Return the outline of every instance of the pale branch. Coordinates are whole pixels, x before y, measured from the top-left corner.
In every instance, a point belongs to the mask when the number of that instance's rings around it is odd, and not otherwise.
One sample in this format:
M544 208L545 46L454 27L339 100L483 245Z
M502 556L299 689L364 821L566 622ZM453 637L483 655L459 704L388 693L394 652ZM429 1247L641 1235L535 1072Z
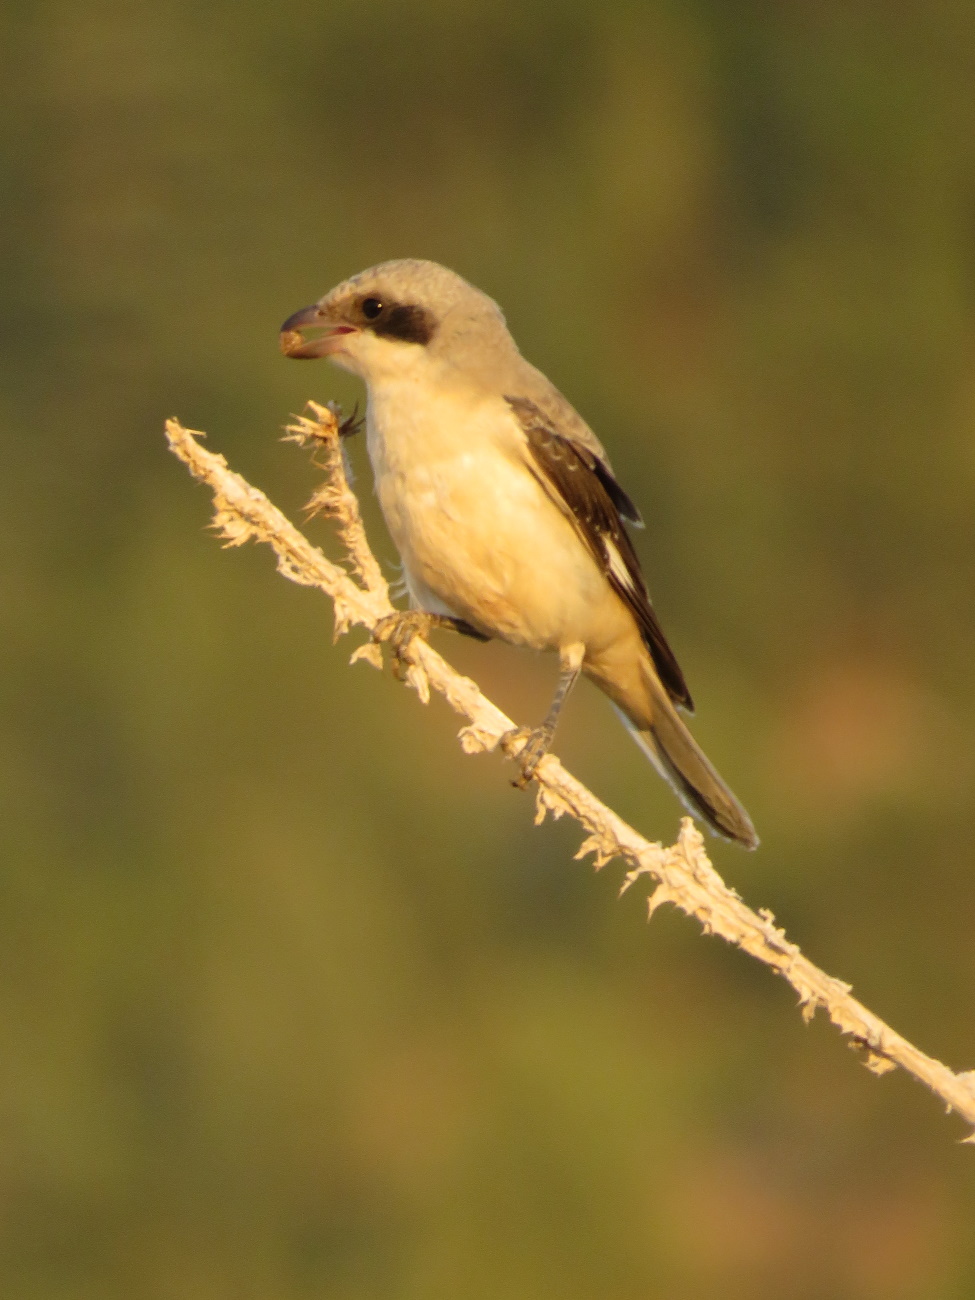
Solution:
M970 1123L975 1124L975 1071L957 1073L920 1051L851 996L850 986L822 972L789 941L767 908L754 912L721 879L705 851L703 838L690 818L683 818L677 842L668 849L645 839L578 781L550 754L543 759L534 775L537 784L536 825L550 812L557 818L568 812L589 832L576 857L593 852L597 869L617 856L628 864L623 891L645 874L655 883L649 898L649 915L665 902L696 918L704 929L745 950L786 979L796 991L804 1020L809 1020L820 1007L862 1053L866 1067L879 1075L900 1065ZM356 498L348 484L340 438L347 425L340 425L336 409L309 403L311 415L288 427L294 440L318 448L328 477L308 507L332 516L358 582L309 542L264 495L227 467L224 458L201 447L198 435L171 419L165 427L171 450L214 492L214 527L229 546L252 539L269 543L276 553L279 571L295 582L323 589L334 601L336 638L356 623L371 631L392 609L386 582L367 541ZM428 644L418 636L402 650L408 666L406 680L426 703L432 686L467 722L458 735L465 753L487 752L499 746L513 759L525 741L511 736L516 724L482 694L474 682L458 673ZM352 655L382 667L381 649L370 639ZM963 1140L975 1144L975 1132Z

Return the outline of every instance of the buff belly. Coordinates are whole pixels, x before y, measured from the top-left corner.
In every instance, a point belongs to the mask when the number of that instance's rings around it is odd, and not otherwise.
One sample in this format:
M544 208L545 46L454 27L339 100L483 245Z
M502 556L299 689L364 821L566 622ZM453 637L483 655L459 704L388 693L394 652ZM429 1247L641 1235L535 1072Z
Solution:
M601 642L622 609L567 517L553 504L526 467L488 447L486 455L471 451L400 470L391 469L377 477L377 490L384 515L403 562L412 598L421 607L447 610L491 636L534 649L556 649L571 642Z

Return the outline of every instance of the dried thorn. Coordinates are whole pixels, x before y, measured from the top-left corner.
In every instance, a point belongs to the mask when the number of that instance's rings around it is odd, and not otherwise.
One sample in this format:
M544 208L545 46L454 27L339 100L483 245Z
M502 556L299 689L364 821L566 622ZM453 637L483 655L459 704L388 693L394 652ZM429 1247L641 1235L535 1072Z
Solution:
M383 658L380 646L372 640L367 640L353 651L349 661L350 666L360 661L367 662L380 671L383 669Z

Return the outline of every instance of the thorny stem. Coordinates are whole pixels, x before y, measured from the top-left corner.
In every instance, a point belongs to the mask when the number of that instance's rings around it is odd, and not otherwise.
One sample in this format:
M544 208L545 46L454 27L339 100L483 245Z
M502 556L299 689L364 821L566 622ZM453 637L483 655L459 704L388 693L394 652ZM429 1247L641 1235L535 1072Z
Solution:
M536 825L548 814L573 816L589 832L576 857L593 852L597 869L618 856L630 867L621 886L624 891L645 875L655 884L649 897L649 914L668 901L699 921L705 933L718 935L771 967L794 987L804 1020L809 1021L819 1007L862 1054L865 1066L878 1075L899 1067L930 1088L947 1106L975 1125L975 1071L957 1073L917 1049L851 996L851 987L819 970L776 926L768 909L752 910L721 879L707 855L701 835L690 818L683 818L677 842L669 848L647 841L569 773L551 753L538 765ZM340 422L337 409L309 403L310 414L287 428L294 442L314 445L327 478L308 506L332 517L358 582L311 544L262 493L229 469L224 458L201 447L197 435L170 419L165 427L171 450L214 492L214 528L230 546L252 539L267 542L276 552L279 571L295 582L323 589L334 601L336 638L356 623L370 630L393 610L386 583L367 541L356 498L349 485L340 439L350 426ZM458 736L465 753L487 752L501 744L510 758L517 756L525 740L503 736L517 731L513 722L419 636L403 648L407 681L427 703L431 687L468 721ZM352 654L382 667L381 648L370 640ZM975 1131L963 1141L975 1144Z

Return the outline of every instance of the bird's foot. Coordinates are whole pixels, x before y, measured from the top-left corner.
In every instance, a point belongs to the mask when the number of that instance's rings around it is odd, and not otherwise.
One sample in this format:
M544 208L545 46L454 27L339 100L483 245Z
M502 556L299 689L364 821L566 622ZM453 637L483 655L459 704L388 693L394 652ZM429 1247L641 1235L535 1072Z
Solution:
M427 638L432 627L437 626L438 617L424 611L411 609L404 611L396 611L379 620L372 631L372 640L376 643L386 643L390 644L393 672L397 680L405 680L409 663L406 657L406 651L415 637Z
M544 726L532 729L525 727L513 729L501 737L501 745L511 757L511 751L518 742L524 742L521 749L513 759L521 768L520 775L512 781L513 787L524 790L533 778L539 764L549 750L552 738L552 730Z
M480 641L487 641L491 638L461 618L414 609L403 611L395 611L379 620L373 629L372 638L373 643L389 642L391 648L394 674L400 680L404 680L409 665L405 652L411 641L418 636L426 640L433 628L446 629Z

